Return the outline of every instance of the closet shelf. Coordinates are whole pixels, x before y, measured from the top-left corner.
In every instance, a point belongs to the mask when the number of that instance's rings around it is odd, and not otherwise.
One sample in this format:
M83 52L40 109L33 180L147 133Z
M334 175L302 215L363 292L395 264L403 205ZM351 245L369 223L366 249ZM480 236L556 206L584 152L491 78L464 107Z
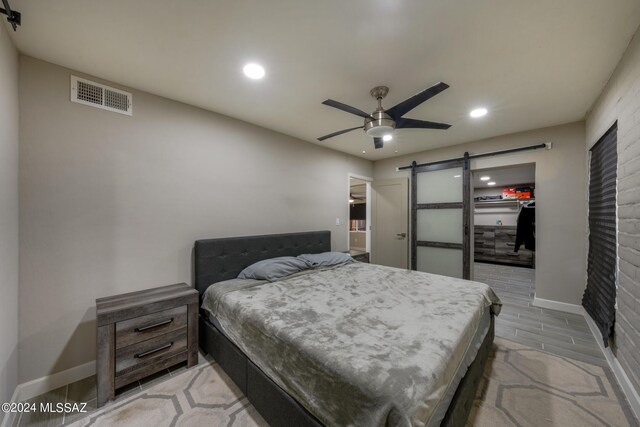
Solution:
M478 201L474 201L474 207L477 208L485 207L492 208L490 207L510 206L517 207L521 202L526 203L531 202L536 200L532 198L530 199L518 199L498 200Z

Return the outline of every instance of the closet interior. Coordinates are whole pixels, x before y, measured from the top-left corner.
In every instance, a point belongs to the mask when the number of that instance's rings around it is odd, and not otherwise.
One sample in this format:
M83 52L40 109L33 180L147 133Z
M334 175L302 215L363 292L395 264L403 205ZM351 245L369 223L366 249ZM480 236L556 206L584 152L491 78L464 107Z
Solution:
M508 265L535 268L535 164L513 166L473 171L472 175L474 231L474 262Z

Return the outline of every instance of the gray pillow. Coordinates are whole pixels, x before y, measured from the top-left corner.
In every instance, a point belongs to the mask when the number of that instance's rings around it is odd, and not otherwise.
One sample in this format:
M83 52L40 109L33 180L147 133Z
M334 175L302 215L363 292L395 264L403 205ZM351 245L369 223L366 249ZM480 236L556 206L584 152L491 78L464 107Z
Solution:
M297 257L307 262L312 268L327 266L331 266L355 261L349 254L340 252L323 252L325 253L313 254L302 254Z
M288 256L289 257L279 257L260 261L253 264L244 269L237 277L240 279L250 279L274 281L306 269L310 268L307 262L302 259Z

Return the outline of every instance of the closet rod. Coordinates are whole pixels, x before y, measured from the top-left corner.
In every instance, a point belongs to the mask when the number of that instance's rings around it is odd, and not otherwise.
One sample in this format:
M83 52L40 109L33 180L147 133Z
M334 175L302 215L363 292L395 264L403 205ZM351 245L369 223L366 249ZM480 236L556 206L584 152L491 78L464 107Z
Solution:
M542 143L534 145L515 148L471 155L470 154L469 159L474 159L514 153L524 151L535 150L543 148L552 149L552 142L547 143ZM458 157L460 158L455 158L420 164L414 164L407 166L399 167L395 170L403 170L410 169L415 166L416 167L427 166L450 162L453 161L459 161L464 159L464 157Z

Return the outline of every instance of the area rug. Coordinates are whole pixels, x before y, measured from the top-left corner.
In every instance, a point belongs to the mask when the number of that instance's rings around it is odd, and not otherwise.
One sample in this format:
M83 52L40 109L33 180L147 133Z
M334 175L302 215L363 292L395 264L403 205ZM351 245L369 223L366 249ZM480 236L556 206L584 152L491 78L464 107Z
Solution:
M585 427L590 426L638 426L607 369L554 355L503 339L495 338L493 355L489 358L467 425L481 427L512 426L522 427L539 426ZM198 366L127 398L115 401L71 425L75 427L86 426L194 426L267 427L266 423L235 385L215 362L204 362Z
M121 401L117 400L69 425L76 427L85 426L123 426L132 427L193 426L269 427L242 393L215 362L201 362L198 366L183 372Z
M467 425L477 427L514 426L520 427L547 426L579 427L594 426L639 426L609 370L601 367L551 354L501 338L496 338L494 342L494 351L488 361Z

